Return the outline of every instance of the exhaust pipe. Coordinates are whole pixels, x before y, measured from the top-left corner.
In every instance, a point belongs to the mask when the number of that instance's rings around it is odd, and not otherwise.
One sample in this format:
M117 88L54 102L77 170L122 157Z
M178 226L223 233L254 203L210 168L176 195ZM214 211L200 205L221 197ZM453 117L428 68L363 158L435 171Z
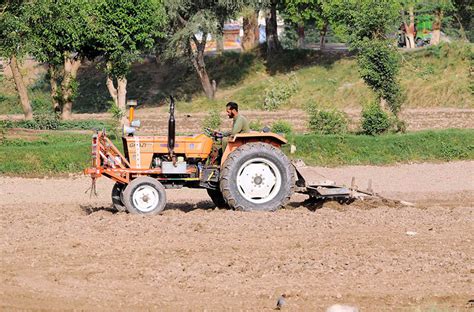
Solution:
M170 159L172 159L174 165L176 162L176 158L174 154L175 142L176 133L175 132L175 115L174 117L175 111L175 103L174 99L171 95L170 98L170 115L168 125L168 151Z

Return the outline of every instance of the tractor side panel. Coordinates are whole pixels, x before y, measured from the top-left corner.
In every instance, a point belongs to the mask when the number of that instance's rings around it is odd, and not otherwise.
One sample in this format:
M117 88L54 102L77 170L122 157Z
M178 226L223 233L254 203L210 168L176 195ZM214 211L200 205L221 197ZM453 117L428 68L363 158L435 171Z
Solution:
M128 151L128 158L132 168L150 168L151 166L153 154L164 155L168 154L167 137L161 136L137 136L133 137L128 137L124 138L124 146L126 146L125 150ZM212 139L204 135L199 135L192 137L177 137L174 151L176 155L182 155L188 158L195 158L206 159L209 155L211 151L213 142Z
M153 155L153 149L154 143L150 141L140 140L139 137L132 137L127 139L127 145L129 161L132 169L133 168L146 169L151 167L151 163Z

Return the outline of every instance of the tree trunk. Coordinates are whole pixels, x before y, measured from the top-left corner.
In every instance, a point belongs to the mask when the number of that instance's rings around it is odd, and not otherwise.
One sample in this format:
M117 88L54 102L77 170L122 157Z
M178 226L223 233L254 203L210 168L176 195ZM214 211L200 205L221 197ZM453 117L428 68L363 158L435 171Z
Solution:
M267 54L271 54L282 50L282 48L278 38L277 27L276 0L271 0L271 6L267 13L265 20L266 24L266 32L267 50Z
M415 38L414 39L414 34L408 34L408 32L405 36L406 42L406 48L408 49L412 49L416 47Z
M300 49L304 49L305 47L305 31L304 24L299 24L297 28L298 38L297 47Z
M65 56L64 61L64 75L61 87L62 99L62 109L61 118L65 120L70 119L72 115L72 109L74 93L77 90L74 90L74 83L76 79L78 70L82 62L78 59L75 59Z
M191 43L188 44L188 50L191 56L192 62L195 69L197 73L201 83L204 91L208 99L214 99L215 93L215 88L213 87L206 69L204 58L204 54L206 42L207 33L203 33L203 37L201 42L194 36L191 37L196 46L196 52L192 51Z
M325 48L325 43L328 27L328 23L326 22L325 21L320 31L320 49L322 52Z
M431 39L430 44L435 45L439 44L440 43L441 31L442 20L443 16L443 11L440 9L436 9L434 16L435 14L433 25L432 35Z
M258 17L257 18L258 13L252 10L252 13L247 16L243 17L243 30L242 47L244 51L248 51L254 48L258 45L259 40Z
M53 111L57 113L60 112L60 105L58 99L59 95L58 93L57 74L58 76L57 70L55 65L49 63L48 70L50 78L51 95L52 101Z
M204 54L201 52L199 50L197 54L193 60L193 64L197 72L202 85L204 91L208 99L213 99L215 95L215 88L213 88L213 87L207 72L204 61Z
M413 7L409 7L409 23L408 25L405 21L404 24L405 28L406 48L411 49L415 48L416 47L415 40L415 24L414 9Z
M106 86L113 100L115 105L121 110L122 114L120 121L120 128L123 128L124 125L127 124L126 108L126 94L127 80L125 77L121 78L117 78L117 87L115 87L113 78L108 76L107 77Z
M127 123L126 108L126 97L127 89L126 91L127 83L127 79L124 77L117 79L117 100L118 100L117 104L120 109L123 113L121 120L121 127L123 127L123 125ZM131 123L131 120L127 122Z
M260 42L260 30L259 19L259 14L260 10L256 10L255 12L255 16L254 16L252 25L254 26L254 41L255 47L259 46Z
M216 45L216 51L218 54L222 54L224 51L224 42L223 35L221 34L217 36Z
M113 101L114 101L114 104L118 106L118 94L117 89L114 85L113 79L111 77L107 76L106 85L110 95L111 96Z
M222 21L219 21L219 31L216 37L216 51L218 54L222 54L224 51L224 25L225 21L224 20L220 20Z
M20 101L23 111L26 120L29 120L33 119L33 113L31 105L28 97L28 93L19 68L17 59L14 54L10 59L10 64L16 88L19 95Z

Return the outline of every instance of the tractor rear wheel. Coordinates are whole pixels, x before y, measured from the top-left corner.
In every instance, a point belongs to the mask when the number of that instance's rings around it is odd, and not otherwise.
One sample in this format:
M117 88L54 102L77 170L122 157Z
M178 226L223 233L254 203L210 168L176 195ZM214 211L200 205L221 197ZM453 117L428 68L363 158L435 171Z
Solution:
M122 199L123 191L126 185L118 182L117 181L113 187L111 196L112 198L113 207L119 212L125 212L126 208L123 203Z
M166 204L166 194L164 186L158 181L150 177L139 177L130 182L124 190L122 196L124 204L128 212L133 214L154 215L161 213L164 209Z
M222 193L221 193L220 189L212 190L214 189L207 189L207 192L212 201L218 209L219 208L227 208L229 207L224 198Z
M237 210L248 211L273 211L285 206L289 201L295 187L295 174L290 161L280 149L266 143L258 142L244 144L231 153L225 162L221 174L220 188L224 198L230 207Z

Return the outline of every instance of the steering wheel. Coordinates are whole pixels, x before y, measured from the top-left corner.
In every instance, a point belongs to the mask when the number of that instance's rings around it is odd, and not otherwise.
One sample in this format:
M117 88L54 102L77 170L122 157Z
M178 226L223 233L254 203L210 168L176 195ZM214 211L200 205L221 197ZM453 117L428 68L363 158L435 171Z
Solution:
M217 139L221 139L223 136L222 132L217 131L210 128L205 128L204 131L207 136L212 137Z

